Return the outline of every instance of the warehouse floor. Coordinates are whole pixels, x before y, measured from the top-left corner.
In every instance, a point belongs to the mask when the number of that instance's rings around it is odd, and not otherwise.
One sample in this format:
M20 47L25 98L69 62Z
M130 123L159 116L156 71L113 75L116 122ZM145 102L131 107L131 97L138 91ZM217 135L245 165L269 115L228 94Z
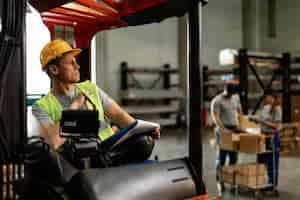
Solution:
M280 170L279 183L278 190L281 195L277 198L269 196L266 196L265 199L270 199L279 200L277 199L300 200L300 153L299 156L287 157L281 157L280 164ZM159 160L166 160L183 157L187 155L187 146L185 134L184 135L185 131L181 129L163 129L161 139L157 143L154 150L153 156L158 154ZM210 196L217 196L218 194L216 185L215 174L215 149L210 145L210 141L212 134L211 129L207 129L203 131L203 138L204 143L203 148L203 154L204 174L205 180L207 187ZM224 200L230 200L237 199L242 200L255 199L253 193L243 191L236 197L227 190L226 190L223 197ZM255 157L252 155L240 154L239 158L239 162L255 161Z

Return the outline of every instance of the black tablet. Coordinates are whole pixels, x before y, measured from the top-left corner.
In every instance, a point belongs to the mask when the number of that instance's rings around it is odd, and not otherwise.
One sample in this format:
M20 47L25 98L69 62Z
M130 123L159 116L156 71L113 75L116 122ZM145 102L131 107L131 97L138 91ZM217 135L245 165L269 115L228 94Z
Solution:
M60 122L61 131L60 132L60 136L65 137L79 137L83 138L98 137L98 135L100 123L98 119L98 111L96 110L65 110L62 112L62 116Z

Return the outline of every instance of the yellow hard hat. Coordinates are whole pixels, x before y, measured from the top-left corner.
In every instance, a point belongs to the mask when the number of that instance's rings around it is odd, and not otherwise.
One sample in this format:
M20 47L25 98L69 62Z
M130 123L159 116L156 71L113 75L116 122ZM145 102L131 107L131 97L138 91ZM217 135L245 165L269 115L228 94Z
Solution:
M59 57L67 53L71 53L75 56L79 54L81 51L81 49L77 48L73 48L65 41L61 39L56 39L46 44L43 48L40 55L40 61L42 66L42 70L45 70L46 65L51 61L54 59Z

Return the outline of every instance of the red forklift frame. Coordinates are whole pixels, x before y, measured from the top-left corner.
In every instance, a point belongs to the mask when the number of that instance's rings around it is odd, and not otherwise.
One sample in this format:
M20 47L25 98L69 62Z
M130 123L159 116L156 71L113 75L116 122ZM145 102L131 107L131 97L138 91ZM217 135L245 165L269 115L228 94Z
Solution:
M201 22L202 6L206 4L208 0L122 0L103 0L98 2L91 0L45 0L43 1L35 0L28 1L41 13L42 19L49 29L53 39L54 35L54 25L57 24L74 27L75 37L75 46L81 48L90 48L92 37L99 31L118 28L122 27L139 25L162 21L164 19L175 16L182 16L188 12L188 39L188 58L187 81L188 85L187 98L187 116L189 139L189 159L196 175L195 179L198 191L198 194L206 194L203 187L203 173L202 164L203 160L202 151L202 128L200 116L202 105L202 68L200 55L201 51L200 45L201 41Z

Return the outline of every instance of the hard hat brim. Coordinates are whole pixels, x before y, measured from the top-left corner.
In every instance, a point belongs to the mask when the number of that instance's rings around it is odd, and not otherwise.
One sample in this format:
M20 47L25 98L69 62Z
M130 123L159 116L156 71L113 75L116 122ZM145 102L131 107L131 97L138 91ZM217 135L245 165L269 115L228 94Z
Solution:
M82 50L79 48L76 48L72 49L63 53L63 55L70 54L74 56L74 57L81 53ZM42 65L42 70L45 71L46 69L47 64L51 62L51 59L48 63L43 66Z
M63 55L69 54L73 54L71 55L76 56L81 53L82 50L79 48L75 48L71 50L64 53Z

